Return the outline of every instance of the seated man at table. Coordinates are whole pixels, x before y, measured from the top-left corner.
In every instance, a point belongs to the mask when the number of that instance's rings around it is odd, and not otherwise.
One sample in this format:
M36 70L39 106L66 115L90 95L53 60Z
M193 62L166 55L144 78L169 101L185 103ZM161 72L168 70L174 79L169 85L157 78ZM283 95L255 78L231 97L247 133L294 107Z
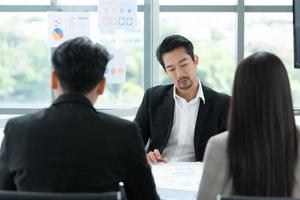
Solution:
M164 39L157 49L157 58L162 66L168 77L172 80L173 84L153 87L146 91L142 102L136 116L135 120L140 127L142 136L145 144L149 141L149 145L147 159L149 163L167 162L167 158L176 161L202 161L207 141L212 136L226 130L226 121L230 98L226 94L217 92L201 83L197 75L197 69L199 62L199 58L194 52L193 44L185 37L178 35L173 35Z
M4 131L5 135L3 141L0 154L0 189L9 190L53 192L101 192L117 190L119 181L124 182L126 192L129 199L147 199L151 200L158 199L150 167L147 162L139 130L134 123L96 111L93 105L104 90L105 82L104 74L109 58L109 54L103 46L94 43L86 37L80 37L68 41L59 46L55 51L52 58L54 69L52 73L52 87L58 97L49 108L30 114L9 120Z

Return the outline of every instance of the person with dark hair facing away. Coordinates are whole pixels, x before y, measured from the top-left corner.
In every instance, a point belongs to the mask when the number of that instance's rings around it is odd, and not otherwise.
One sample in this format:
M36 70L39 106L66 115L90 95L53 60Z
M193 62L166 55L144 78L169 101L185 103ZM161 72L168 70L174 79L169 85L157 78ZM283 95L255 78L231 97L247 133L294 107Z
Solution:
M299 132L295 124L291 92L288 76L287 72L283 63L276 55L266 52L257 52L243 60L238 66L235 75L233 90L229 114L229 122L228 131L213 137L209 140L205 153L203 174L198 195L198 200L211 200L216 199L217 194L225 195L252 196L271 196L300 197L300 188L299 137Z
M147 162L142 140L138 128L135 123L99 112L93 106L98 96L103 93L105 85L104 73L110 57L106 49L99 44L93 42L86 37L78 37L65 42L55 49L52 59L54 69L51 82L54 91L58 97L49 108L30 114L12 119L8 121L4 131L5 135L2 144L0 155L0 189L8 190L54 192L102 192L118 190L118 182L124 182L125 188L128 198L137 200L144 199L158 199L150 167Z
M169 160L176 161L202 161L206 144L210 137L226 130L226 120L229 104L229 96L215 91L201 83L197 76L197 67L199 63L199 58L194 53L193 43L184 37L179 35L173 35L164 39L157 49L156 57L164 69L168 77L172 80L173 84L153 87L146 91L142 102L137 113L135 120L141 129L141 133L145 144L149 141L147 159L149 163L166 162Z

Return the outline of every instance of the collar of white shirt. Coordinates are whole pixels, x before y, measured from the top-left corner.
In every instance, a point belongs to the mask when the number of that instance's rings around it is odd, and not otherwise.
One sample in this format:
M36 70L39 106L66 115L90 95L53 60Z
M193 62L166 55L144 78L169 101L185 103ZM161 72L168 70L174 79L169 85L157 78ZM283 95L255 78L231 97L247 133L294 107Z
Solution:
M201 82L198 78L199 85L196 97L189 102L192 103L193 103L197 101L199 97L200 98L201 98L203 102L203 104L205 103L205 99L202 86ZM175 101L182 101L186 102L186 100L178 95L176 92L176 88L174 84L173 93L173 97Z

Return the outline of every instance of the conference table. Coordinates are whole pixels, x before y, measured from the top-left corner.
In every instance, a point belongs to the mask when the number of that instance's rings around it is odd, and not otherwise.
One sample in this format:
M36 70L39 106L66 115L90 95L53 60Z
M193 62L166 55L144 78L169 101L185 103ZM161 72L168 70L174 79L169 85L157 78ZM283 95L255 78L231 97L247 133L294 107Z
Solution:
M195 200L197 196L197 191L198 191L203 169L203 163L199 162L170 162L168 163L164 163L152 165L151 166L157 189L159 195L162 200Z

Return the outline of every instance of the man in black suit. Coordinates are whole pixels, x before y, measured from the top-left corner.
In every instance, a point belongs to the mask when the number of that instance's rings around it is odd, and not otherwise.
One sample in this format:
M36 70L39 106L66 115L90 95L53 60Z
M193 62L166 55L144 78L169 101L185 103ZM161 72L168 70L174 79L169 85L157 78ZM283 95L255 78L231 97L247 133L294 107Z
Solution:
M141 129L141 133L145 144L149 141L147 159L149 163L166 162L170 159L174 161L202 161L207 141L212 136L225 130L226 128L226 121L230 98L225 94L219 93L202 84L197 77L197 67L199 60L198 56L194 55L194 51L192 43L184 37L179 35L173 35L164 39L158 48L156 54L158 60L163 67L166 73L174 84L162 86L158 86L151 88L146 91L142 102L137 113L135 120Z
M134 123L96 111L93 105L97 99L104 91L105 82L104 73L110 56L104 47L98 44L94 44L91 40L85 37L80 37L68 41L59 46L55 51L52 58L54 69L52 73L52 87L58 97L51 106L36 113L15 118L8 121L4 131L5 135L3 141L0 154L0 189L28 191L61 192L104 192L118 189L118 182L123 181L129 199L158 199L150 167L147 162L142 140L138 128Z

